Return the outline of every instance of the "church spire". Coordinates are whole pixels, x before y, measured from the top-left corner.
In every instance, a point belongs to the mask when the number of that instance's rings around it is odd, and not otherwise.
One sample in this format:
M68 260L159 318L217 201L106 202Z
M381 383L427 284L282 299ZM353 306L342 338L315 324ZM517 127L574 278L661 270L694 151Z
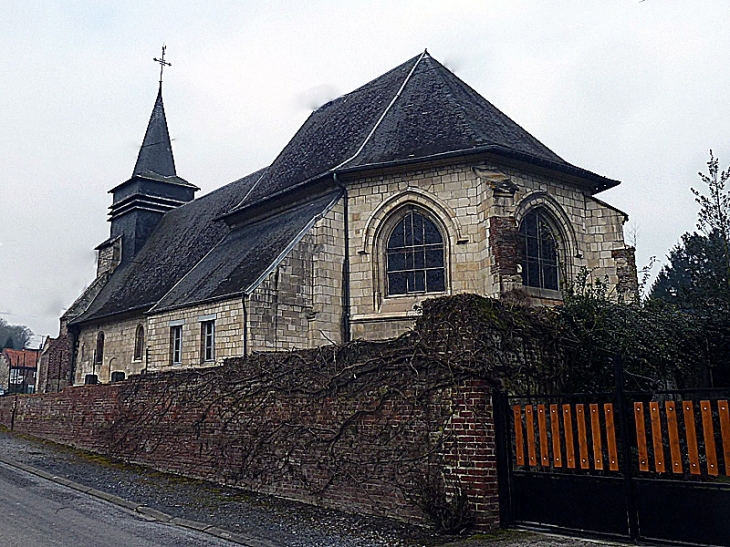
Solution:
M133 176L149 172L167 177L176 175L175 166L162 98L162 91L160 87L148 125L133 173Z
M124 265L137 255L156 226L167 212L193 200L198 187L177 176L165 114L162 96L162 87L161 83L139 154L131 178L111 190L113 201L110 209L111 237L99 247L101 257L103 248L114 247L115 256L120 258L119 264ZM164 45L161 59L154 59L161 64L160 79L164 68L170 64L164 61Z
M133 176L149 172L167 177L176 176L175 166L162 98L162 79L164 67L172 65L165 61L165 54L166 46L162 45L162 57L153 59L160 64L160 78L158 94L148 125L133 173Z

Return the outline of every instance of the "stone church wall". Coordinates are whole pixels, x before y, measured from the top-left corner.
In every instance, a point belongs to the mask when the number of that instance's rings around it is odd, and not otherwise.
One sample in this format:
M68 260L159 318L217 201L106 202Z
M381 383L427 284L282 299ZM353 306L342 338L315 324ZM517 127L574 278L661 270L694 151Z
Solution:
M561 292L522 286L518 229L521 219L534 207L543 207L554 218L561 242L561 277L569 284L584 267L594 279L607 280L609 285L629 294L636 285L633 252L623 241L624 214L563 181L500 164L462 162L447 164L432 164L422 168L376 173L369 177L344 181L348 187L351 338L379 339L395 337L412 328L418 305L427 297L469 292L497 298L513 289L521 289L533 304L551 305L561 301ZM97 373L101 382L108 382L112 371L121 370L128 374L171 368L171 325L182 326L182 368L220 364L223 359L254 351L276 351L309 348L343 341L343 267L345 243L344 200L340 201L304 235L248 296L83 329L79 338L75 383L82 383L86 374ZM385 293L385 242L399 211L412 206L426 212L439 227L444 237L446 264L446 288L445 292L387 297ZM202 359L201 321L215 319L215 361L206 362ZM142 360L133 360L135 329L141 322L145 327L147 351ZM93 357L99 327L105 332L104 363L94 365Z
M127 376L140 373L144 369L145 363L144 354L141 360L134 360L134 345L136 329L139 324L145 326L146 320L144 316L85 327L79 333L76 349L74 384L84 384L86 374L96 374L99 382L106 383L111 380L111 373L117 371L123 371ZM103 357L100 363L95 361L98 332L104 332L104 344Z
M487 212L488 200L484 189L467 164L447 166L429 166L423 169L374 176L348 183L350 200L351 239L350 254L352 278L352 329L354 338L386 338L399 335L410 328L415 315L414 306L423 301L423 296L385 297L384 227L391 213L410 204L429 211L439 222L445 237L447 261L447 290L444 294L467 292L484 294L489 291L483 271L489 264L484 222Z
M573 232L575 240L574 256L565 257L568 277L575 278L580 268L584 266L590 271L593 278L602 280L607 277L610 285L615 286L618 281L615 262L612 258L612 251L625 248L623 229L626 215L597 199L585 194L566 184L543 176L526 174L522 172L504 169L520 187L514 199L516 205L532 201L539 203L541 199L540 194L545 193L560 206L566 215Z
M340 342L342 338L341 326L342 316L342 273L344 252L343 203L339 202L321 219L313 227L254 291L247 300L247 317L249 336L249 351L293 350Z
M411 328L416 306L426 297L471 292L497 298L513 289L521 288L518 228L521 219L532 207L541 206L549 211L559 226L562 248L561 255L562 283L570 283L584 266L593 279L606 280L614 288L619 281L616 257L626 251L623 235L624 214L563 181L499 164L462 162L449 165L432 165L422 169L381 174L348 182L350 199L352 337L373 339L394 337ZM385 293L385 240L387 236L389 215L408 204L428 211L438 222L444 234L446 246L447 289L445 293L388 297ZM561 300L560 292L524 287L533 304L555 304ZM509 181L510 191L497 187L479 173L495 173Z
M243 337L244 316L242 298L235 298L152 315L148 317L147 344L149 351L148 371L220 365L226 358L243 355L244 342ZM201 322L215 320L215 361L205 362L202 345L202 329ZM181 365L172 365L171 342L171 328L173 324L182 327Z

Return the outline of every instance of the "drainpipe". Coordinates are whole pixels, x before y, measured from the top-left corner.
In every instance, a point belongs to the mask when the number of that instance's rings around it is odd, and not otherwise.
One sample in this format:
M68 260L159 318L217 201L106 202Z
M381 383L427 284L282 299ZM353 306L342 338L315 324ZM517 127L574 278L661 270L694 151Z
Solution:
M333 180L339 186L342 191L344 200L343 212L344 222L344 253L343 268L342 291L342 343L346 343L351 341L350 315L350 282L349 221L348 194L346 186L339 181L337 177L337 173L333 171Z
M243 357L245 358L248 354L248 315L246 303L248 296L244 293L242 298L243 320L243 330L242 328L243 336Z

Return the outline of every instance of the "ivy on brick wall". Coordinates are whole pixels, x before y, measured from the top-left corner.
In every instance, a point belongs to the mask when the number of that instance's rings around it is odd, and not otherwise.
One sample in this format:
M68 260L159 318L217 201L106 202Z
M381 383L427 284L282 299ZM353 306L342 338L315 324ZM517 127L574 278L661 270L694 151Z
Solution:
M527 308L518 293L500 301L467 294L425 301L413 331L389 342L355 341L345 345L289 352L263 353L228 360L224 366L141 376L119 385L117 413L99 433L112 454L178 472L311 501L407 515L406 506L418 508L444 530L461 529L475 519L496 518L496 482L489 386L516 393L609 391L614 387L611 356L622 354L630 387L693 386L703 381L688 353L694 342L692 322L667 306L616 303L599 283L566 293L564 304L553 308ZM483 493L494 490L492 499Z
M225 366L138 377L126 383L119 393L121 411L104 433L114 456L157 465L163 461L166 469L287 496L342 506L368 506L390 515L409 512L404 507L418 508L444 531L454 532L472 523L477 515L467 499L458 471L443 473L457 443L459 431L469 427L452 421L465 407L478 427L468 432L470 440L483 455L475 456L471 465L495 467L494 457L486 454L493 437L479 436L479 431L491 427L491 413L460 394L472 374L451 360L459 357L434 353L416 332L388 342L356 341L346 345L291 352L255 354L244 359L229 359ZM489 400L488 388L479 388L476 399ZM495 508L481 512L495 519Z
M713 349L706 341L707 326L672 306L656 301L623 303L611 298L605 285L596 282L577 285L565 295L563 304L552 308L538 308L525 306L519 292L499 301L471 295L462 295L425 301L414 332L424 350L446 355L459 373L480 377L513 393L563 393L611 391L615 387L612 358L620 356L624 365L627 387L631 389L654 389L666 387L691 388L707 386L707 351Z

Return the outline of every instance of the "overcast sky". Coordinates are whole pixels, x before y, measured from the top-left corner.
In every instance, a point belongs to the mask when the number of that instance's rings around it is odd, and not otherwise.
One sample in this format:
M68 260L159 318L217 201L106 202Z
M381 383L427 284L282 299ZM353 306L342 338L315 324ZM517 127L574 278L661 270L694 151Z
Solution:
M700 184L697 172L704 169L711 147L726 168L730 162L730 2L726 0L542 0L235 1L3 0L0 18L0 290L0 317L12 324L25 324L38 335L58 334L58 317L95 277L95 247L109 236L107 209L112 200L107 191L130 177L156 95L159 66L152 61L164 41L171 67L165 71L164 98L178 174L201 188L199 196L270 163L316 106L361 85L428 48L430 53L565 160L623 183L598 196L631 215L625 231L637 233L639 266L654 254L662 260L684 232L694 230L697 210L689 188Z

